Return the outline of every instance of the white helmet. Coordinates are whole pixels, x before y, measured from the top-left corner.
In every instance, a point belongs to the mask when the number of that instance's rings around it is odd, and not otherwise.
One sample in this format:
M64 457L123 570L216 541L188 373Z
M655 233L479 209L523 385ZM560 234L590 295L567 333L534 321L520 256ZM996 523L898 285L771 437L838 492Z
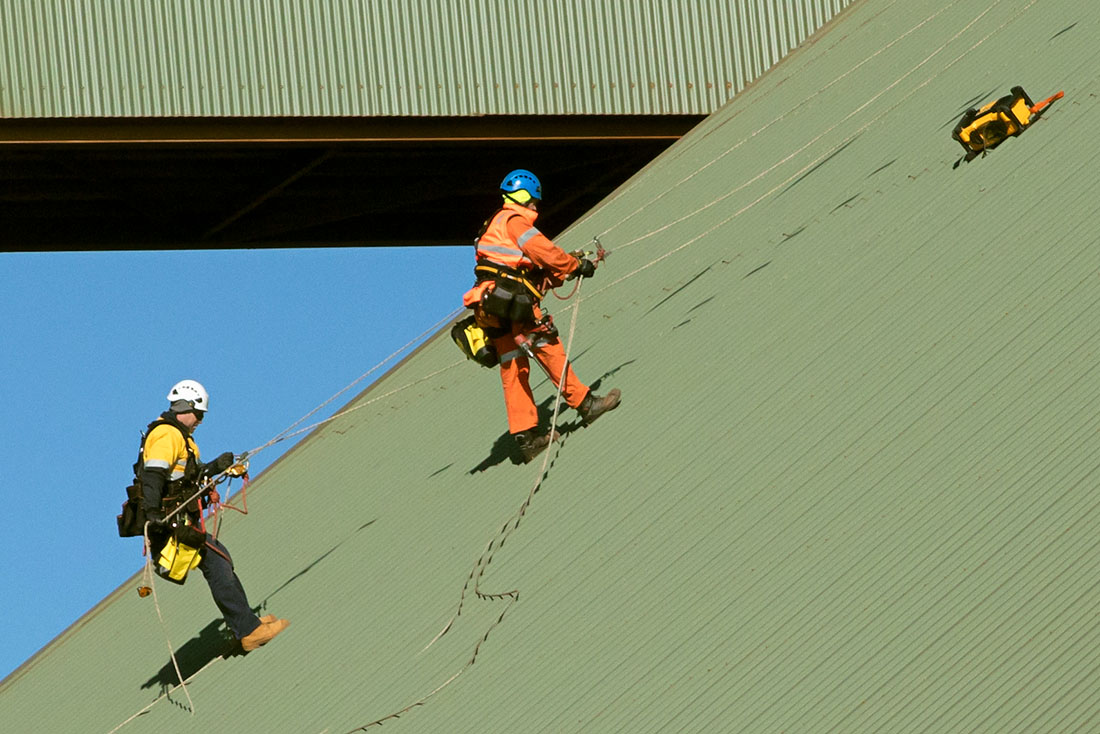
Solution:
M183 380L173 386L167 396L170 403L174 403L177 401L187 401L193 410L207 411L209 408L209 398L206 390L199 382L192 380Z

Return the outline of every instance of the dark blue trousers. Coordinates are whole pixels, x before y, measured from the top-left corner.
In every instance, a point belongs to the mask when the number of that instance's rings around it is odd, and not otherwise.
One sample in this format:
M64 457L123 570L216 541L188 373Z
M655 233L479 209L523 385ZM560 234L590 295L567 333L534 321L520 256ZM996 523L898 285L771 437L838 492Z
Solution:
M260 626L260 621L249 605L246 594L234 570L231 558L226 547L207 533L205 547L198 567L202 572L210 589L213 598L232 632L237 639L243 638Z

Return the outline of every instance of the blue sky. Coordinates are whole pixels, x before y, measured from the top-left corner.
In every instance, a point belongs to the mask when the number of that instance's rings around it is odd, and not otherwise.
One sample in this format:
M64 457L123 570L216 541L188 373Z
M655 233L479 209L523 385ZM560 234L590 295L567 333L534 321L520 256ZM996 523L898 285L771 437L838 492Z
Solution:
M0 566L0 680L6 676L142 567L139 541L118 538L114 522L129 483L141 430L165 408L168 389L179 379L198 379L210 391L211 410L195 437L206 460L226 450L239 453L265 443L461 306L461 294L472 282L473 247L442 247L0 254L0 491L6 518L0 540L4 561ZM404 356L405 352L308 419L306 425L332 414ZM301 438L272 445L251 463L253 478ZM419 302L391 302L410 279L431 282L431 288L415 288ZM80 569L63 562L64 551L78 542L83 557Z

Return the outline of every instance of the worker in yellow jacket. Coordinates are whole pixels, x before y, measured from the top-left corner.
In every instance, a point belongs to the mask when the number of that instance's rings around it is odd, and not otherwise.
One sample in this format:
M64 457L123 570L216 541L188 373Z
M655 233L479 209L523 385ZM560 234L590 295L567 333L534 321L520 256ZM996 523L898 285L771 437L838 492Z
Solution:
M174 564L160 565L166 545L177 555L180 547L187 549L188 558L198 557L197 567L203 574L216 604L223 615L230 630L246 651L251 651L271 640L290 624L287 620L270 615L260 618L253 612L226 547L201 528L201 499L208 505L221 501L216 488L211 487L204 495L174 514L174 510L197 493L204 479L222 473L234 464L234 454L225 452L208 464L203 464L192 433L201 423L209 407L209 397L204 387L194 380L183 380L172 387L168 395L169 409L150 425L144 437L136 471L146 518L149 522L150 549L159 574L182 583L189 568L175 569Z

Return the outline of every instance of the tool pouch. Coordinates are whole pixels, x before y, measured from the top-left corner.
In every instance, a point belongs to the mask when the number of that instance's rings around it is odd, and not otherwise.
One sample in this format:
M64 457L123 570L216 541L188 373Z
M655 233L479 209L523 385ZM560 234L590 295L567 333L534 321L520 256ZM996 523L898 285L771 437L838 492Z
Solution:
M141 489L135 483L126 488L128 498L122 505L122 513L116 516L119 537L131 537L143 535L143 530L146 518L142 502Z
M1031 108L1033 103L1022 87L1016 86L1011 89L1011 94L989 103L978 109L972 108L965 113L952 132L952 137L959 142L967 153L968 160L980 153L992 149L1009 137L1020 134L1032 121Z
M157 574L163 578L178 584L184 584L189 571L197 567L201 560L201 550L205 544L205 533L188 524L177 528L171 537L167 539L159 554L156 570Z
M453 324L451 334L453 340L468 359L472 359L482 366L489 368L495 367L499 362L498 354L489 339L484 329L477 324L475 316L471 315Z
M495 286L484 294L481 305L484 311L503 320L518 322L525 322L534 320L534 308L536 301L524 284L520 281L505 277L496 278Z

